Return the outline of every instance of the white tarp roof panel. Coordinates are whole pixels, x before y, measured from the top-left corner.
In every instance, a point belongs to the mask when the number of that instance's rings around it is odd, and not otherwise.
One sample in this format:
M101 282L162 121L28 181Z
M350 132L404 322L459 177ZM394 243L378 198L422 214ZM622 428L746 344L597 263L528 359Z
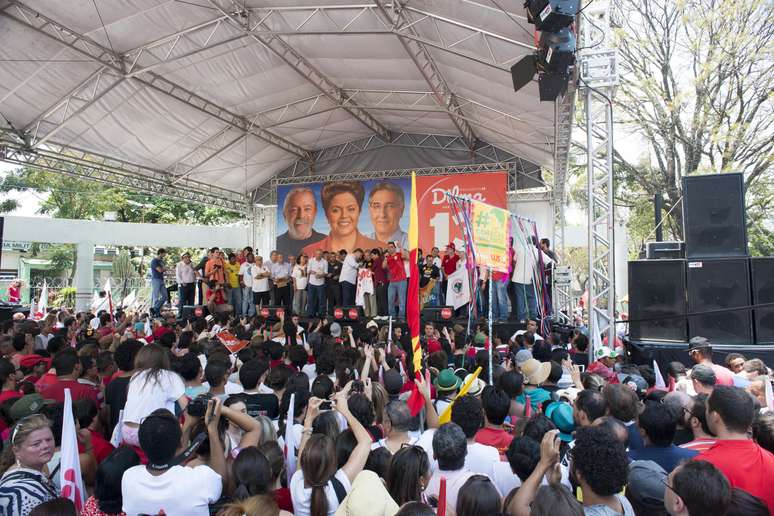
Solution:
M0 0L0 112L18 129L32 133L31 143L65 145L243 193L257 187L304 155L374 134L408 133L464 136L468 126L476 138L541 166L553 166L554 104L539 102L536 82L515 94L508 67L533 50L535 29L526 22L521 0L500 0L510 17L484 0L410 0L399 13L388 2L371 0L358 4L341 0L306 1L302 0L98 0L96 9L93 0L27 0L10 3Z

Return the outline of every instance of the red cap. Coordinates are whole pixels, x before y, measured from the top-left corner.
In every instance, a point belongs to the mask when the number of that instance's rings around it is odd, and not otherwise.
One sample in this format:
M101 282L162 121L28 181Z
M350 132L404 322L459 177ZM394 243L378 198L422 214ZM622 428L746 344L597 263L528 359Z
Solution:
M46 367L50 367L51 359L34 354L30 355L26 355L20 359L20 366L27 368L31 368L38 364L42 362L46 363Z
M445 247L448 249L456 250L456 248L453 242L451 242Z

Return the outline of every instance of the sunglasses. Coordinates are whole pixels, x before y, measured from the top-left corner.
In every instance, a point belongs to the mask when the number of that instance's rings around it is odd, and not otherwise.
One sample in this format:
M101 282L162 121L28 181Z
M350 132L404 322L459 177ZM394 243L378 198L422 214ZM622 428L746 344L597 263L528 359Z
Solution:
M661 483L667 488L672 491L675 495L681 498L682 498L681 495L677 492L673 486L669 485L668 481L668 477L665 477L667 478L661 479Z

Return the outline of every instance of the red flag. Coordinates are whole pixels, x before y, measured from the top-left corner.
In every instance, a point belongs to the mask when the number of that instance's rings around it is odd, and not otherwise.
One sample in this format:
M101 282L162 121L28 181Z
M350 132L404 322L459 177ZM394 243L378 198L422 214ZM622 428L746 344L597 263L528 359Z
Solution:
M440 481L438 502L438 506L436 514L438 516L446 516L446 477L441 475Z
M408 236L409 266L410 274L408 280L406 311L407 322L412 344L414 374L417 379L421 378L421 363L422 353L419 340L420 324L419 271L418 264L418 226L419 228L416 189L416 176L412 171L411 187L410 218ZM408 405L412 416L416 416L424 405L424 399L414 383L411 395L408 400Z

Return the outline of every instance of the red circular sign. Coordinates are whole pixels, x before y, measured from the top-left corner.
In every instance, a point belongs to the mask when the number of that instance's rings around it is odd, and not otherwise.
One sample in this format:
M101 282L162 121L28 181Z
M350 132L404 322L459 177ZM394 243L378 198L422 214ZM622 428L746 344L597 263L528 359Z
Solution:
M203 315L203 308L199 306L198 306L194 308L194 315L197 317L202 317Z
M443 308L441 311L441 317L446 320L451 318L452 316L452 310L449 308Z
M261 308L260 312L261 316L265 318L269 317L269 312L268 308Z
M348 316L350 320L357 320L359 316L359 312L357 308L350 308L348 312Z
M335 319L342 319L344 315L343 312L344 311L340 308L335 308L333 314Z

